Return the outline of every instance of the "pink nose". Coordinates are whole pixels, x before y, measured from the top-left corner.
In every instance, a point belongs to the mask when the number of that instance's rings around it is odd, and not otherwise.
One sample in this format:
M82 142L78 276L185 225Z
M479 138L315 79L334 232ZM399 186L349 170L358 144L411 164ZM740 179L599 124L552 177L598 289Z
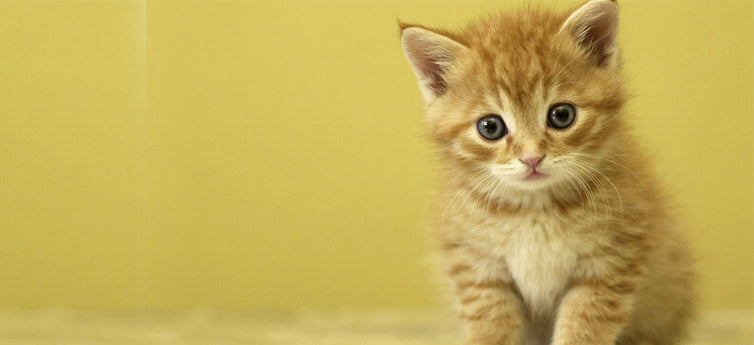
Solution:
M545 155L523 155L519 160L524 164L531 168L533 170L535 170L542 161L544 159Z

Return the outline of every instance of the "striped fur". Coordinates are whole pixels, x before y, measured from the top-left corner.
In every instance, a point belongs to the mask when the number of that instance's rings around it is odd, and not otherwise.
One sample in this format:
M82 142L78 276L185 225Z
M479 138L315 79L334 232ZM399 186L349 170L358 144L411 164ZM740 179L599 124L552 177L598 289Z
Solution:
M456 297L459 317L464 321L467 344L540 345L674 345L681 340L693 308L692 260L686 245L669 216L660 189L624 121L625 91L616 41L617 3L607 0L592 0L570 13L561 14L533 8L488 17L457 34L404 23L401 28L403 48L416 75L425 101L428 133L436 145L447 178L439 197L439 212L435 228L441 254ZM576 122L564 131L548 127L546 117L549 107L563 101L577 106ZM484 140L477 131L476 121L488 114L499 114L505 122L509 133L497 141ZM547 176L529 181L530 168L518 159L532 154L545 157L537 169Z

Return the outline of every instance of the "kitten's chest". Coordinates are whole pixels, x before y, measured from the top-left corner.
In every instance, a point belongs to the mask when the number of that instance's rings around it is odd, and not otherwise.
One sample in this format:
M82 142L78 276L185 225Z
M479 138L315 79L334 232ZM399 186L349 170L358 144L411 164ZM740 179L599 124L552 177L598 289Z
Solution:
M530 310L536 314L549 314L557 308L557 303L567 287L568 281L576 266L578 254L585 244L579 242L577 235L565 228L567 226L557 219L542 218L522 219L511 222L507 238L502 245L504 249L503 257L513 278Z

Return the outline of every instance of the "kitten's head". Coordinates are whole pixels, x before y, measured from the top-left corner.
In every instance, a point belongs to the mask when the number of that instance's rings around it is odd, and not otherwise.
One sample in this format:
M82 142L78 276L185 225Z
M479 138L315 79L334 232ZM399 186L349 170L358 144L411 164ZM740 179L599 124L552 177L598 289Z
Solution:
M492 17L457 34L413 25L402 25L402 45L409 62L417 77L426 108L426 119L430 133L447 161L470 172L485 172L496 177L498 183L507 187L530 191L543 190L559 185L571 184L599 173L598 166L620 145L615 136L622 123L618 115L625 99L620 74L617 44L618 6L613 0L592 0L571 13L563 15L537 10L529 10Z

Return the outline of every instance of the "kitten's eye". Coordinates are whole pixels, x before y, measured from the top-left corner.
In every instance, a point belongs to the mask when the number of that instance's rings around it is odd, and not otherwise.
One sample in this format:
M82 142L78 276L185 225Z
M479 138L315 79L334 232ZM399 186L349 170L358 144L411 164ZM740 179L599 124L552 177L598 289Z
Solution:
M498 115L488 115L478 120L477 125L478 131L482 137L488 140L497 140L501 138L507 134L507 128L502 118Z
M564 129L570 126L574 122L576 115L576 108L572 104L564 103L559 103L554 105L549 109L547 119L548 124L552 127L558 129Z

